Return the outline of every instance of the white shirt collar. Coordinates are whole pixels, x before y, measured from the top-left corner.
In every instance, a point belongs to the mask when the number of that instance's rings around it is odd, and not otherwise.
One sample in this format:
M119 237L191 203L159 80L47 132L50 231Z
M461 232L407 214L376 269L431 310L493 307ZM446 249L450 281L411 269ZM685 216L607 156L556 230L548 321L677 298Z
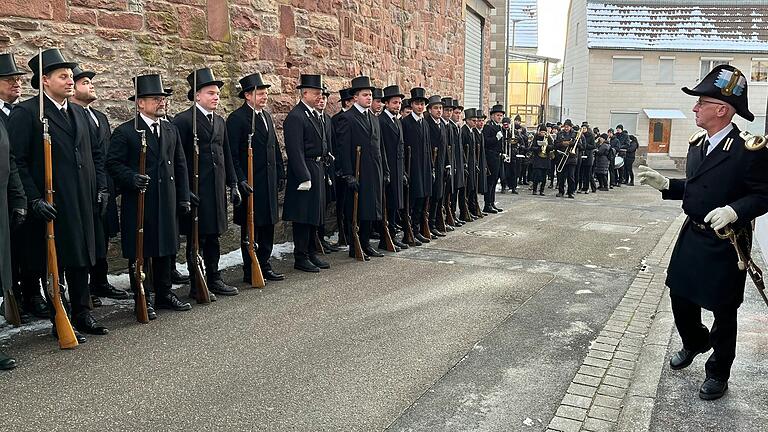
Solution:
M140 116L151 130L152 130L152 125L155 124L160 124L160 119L154 120L153 120L142 113L140 112L139 114Z
M390 119L392 119L396 118L396 115L392 114L389 110L385 109L383 111L385 112Z
M733 130L733 125L734 124L730 123L722 129L716 133L711 137L708 136L705 138L709 140L710 144L707 150L707 155L712 152L715 147Z
M52 102L53 102L59 112L63 107L63 109L67 109L68 107L68 103L66 98L62 104L60 104L57 102L44 92L45 96Z
M411 114L415 120L419 121L422 120L423 116L423 114L421 115L416 114L413 110L411 113Z
M363 107L356 102L352 105L361 113L364 113L368 111L368 109Z
M435 118L430 115L430 117L434 122L435 124L440 125L440 124L442 120L442 118L435 119Z
M308 111L310 115L315 111L314 107L309 106L309 105L302 100L301 99L301 103L305 106Z
M447 125L449 120L447 120L443 117L441 117L442 122Z
M214 113L209 111L208 111L204 108L198 103L196 103L197 108L207 117L209 116L207 115L211 115Z

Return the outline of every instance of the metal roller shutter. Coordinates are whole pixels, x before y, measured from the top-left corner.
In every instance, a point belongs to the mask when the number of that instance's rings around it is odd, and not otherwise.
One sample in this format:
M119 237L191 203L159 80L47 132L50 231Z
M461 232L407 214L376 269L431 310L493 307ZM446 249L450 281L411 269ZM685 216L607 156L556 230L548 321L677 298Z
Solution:
M482 108L481 103L482 73L482 21L480 17L470 10L467 10L465 24L465 43L464 86L463 105L467 108Z

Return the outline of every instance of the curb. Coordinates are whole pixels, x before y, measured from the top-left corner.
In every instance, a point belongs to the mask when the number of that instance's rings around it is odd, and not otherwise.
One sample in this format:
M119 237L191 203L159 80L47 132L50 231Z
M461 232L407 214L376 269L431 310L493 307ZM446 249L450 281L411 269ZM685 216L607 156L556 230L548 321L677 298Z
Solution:
M570 432L646 431L649 427L654 403L673 323L669 299L665 285L665 273L675 240L685 218L681 213L672 223L646 259L644 267L639 271L622 299L589 349L587 354L548 427L547 431Z

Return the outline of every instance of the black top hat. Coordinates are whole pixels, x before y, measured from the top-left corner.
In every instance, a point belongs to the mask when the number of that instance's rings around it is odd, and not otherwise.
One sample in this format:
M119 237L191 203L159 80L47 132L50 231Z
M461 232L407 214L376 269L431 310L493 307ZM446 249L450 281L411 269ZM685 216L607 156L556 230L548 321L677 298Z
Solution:
M459 99L454 99L453 102L453 108L455 109L464 110L464 108L460 103Z
M251 74L246 76L240 79L239 82L241 89L238 95L241 99L245 99L245 93L251 91L255 89L263 89L271 87L271 85L263 82L262 75L258 72Z
M220 88L224 85L224 81L217 80L214 76L213 71L209 68L202 68L190 73L187 78L190 87L194 86L195 73L197 77L197 88L191 88L188 93L188 98L191 102L194 98L194 92L198 91L202 88L211 85L215 85Z
M452 108L453 106L453 98L449 97L444 97L443 96L442 101L444 108Z
M468 119L476 118L477 117L476 110L475 108L469 108L465 110L464 111L464 116L465 120Z
M352 79L351 84L350 93L353 95L358 91L367 89L372 91L376 88L372 84L370 78L366 76L359 76Z
M300 84L295 88L300 89L306 88L317 89L322 90L324 86L323 81L321 75L311 74L300 74Z
M427 103L430 101L426 96L426 92L424 88L419 87L415 87L410 90L411 97L409 100L409 104L412 104L413 102L420 101Z
M401 110L405 108L410 108L410 99L406 98L405 97L402 101Z
M500 104L496 104L491 108L490 113L492 115L496 113L500 113L505 114L505 111L502 105Z
M384 88L383 91L382 101L384 102L393 97L405 98L405 95L402 94L398 85L392 85Z
M42 73L47 74L54 70L63 68L68 69L72 69L77 66L77 62L69 62L65 60L59 49L55 48L53 48L42 51ZM28 65L33 72L31 84L34 89L38 89L40 76L38 76L39 66L39 55L35 55L32 59L29 60Z
M21 75L25 75L26 73L18 69L15 60L13 53L6 53L4 54L0 54L0 77L4 77Z
M95 72L91 71L85 71L80 68L80 66L77 66L72 69L73 75L73 80L76 82L83 78L93 79L93 78L96 74Z
M354 97L350 94L350 90L349 88L345 88L340 90L339 91L340 100L343 101L349 100L353 98Z
M326 97L326 98L330 96L331 94L327 87L323 87L323 91L322 95Z
M132 81L137 79L136 88L137 96L140 98L144 97L161 96L165 97L170 96L171 93L166 90L163 85L161 76L158 74L149 74L147 75L142 75L132 78ZM133 95L128 98L132 101L135 100L135 96Z
M374 88L373 91L373 99L379 99L379 100L383 99L383 90L380 88Z
M754 115L749 111L748 104L748 95L747 80L740 70L730 65L718 65L708 73L708 75L692 89L683 86L682 91L687 94L695 96L705 96L720 100L729 104L735 108L736 113L750 122L754 120Z
M427 101L427 108L429 108L435 105L444 105L442 99L440 95L433 95L432 97L431 95Z
M571 120L572 119L566 119L564 123L562 124L565 126L571 126L572 128L573 124Z
M487 117L481 110L477 110L475 118L482 119L488 118Z

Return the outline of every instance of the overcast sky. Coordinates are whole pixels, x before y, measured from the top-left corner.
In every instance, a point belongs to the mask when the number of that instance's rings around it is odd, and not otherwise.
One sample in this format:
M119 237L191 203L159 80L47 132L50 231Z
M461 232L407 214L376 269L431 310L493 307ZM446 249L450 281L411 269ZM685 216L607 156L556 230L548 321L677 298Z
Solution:
M538 0L538 10L539 14L538 25L538 38L539 42L538 53L540 55L563 59L565 44L567 17L570 0Z

